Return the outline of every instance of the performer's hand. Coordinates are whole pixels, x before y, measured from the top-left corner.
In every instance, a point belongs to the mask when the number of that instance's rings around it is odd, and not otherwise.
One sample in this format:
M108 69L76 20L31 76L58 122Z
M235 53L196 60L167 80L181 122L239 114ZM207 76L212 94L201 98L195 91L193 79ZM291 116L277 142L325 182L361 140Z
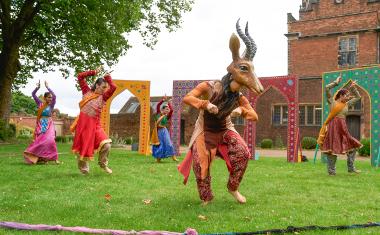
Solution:
M48 88L48 83L45 79L44 84L45 82L45 87Z
M356 80L355 80L351 82L350 87L350 88L357 85Z
M237 108L232 111L230 116L233 117L237 117L241 116L242 110L239 106L238 108Z
M40 88L40 79L36 85L37 88Z
M335 81L338 85L342 80L342 75L340 72L340 74L336 80Z
M209 103L207 106L207 110L209 113L216 114L218 113L218 109L217 106L213 105L215 104Z
M95 71L96 73L97 74L103 70L103 65L101 65L97 67Z

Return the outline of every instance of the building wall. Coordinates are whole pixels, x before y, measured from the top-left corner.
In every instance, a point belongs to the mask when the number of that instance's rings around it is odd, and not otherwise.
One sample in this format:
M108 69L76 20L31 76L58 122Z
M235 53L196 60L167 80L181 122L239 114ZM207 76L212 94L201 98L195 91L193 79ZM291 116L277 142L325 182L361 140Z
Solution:
M312 4L310 9L300 9L300 19L296 20L292 17L288 18L288 73L299 77L299 105L313 103L321 104L322 98L322 82L321 78L323 73L328 71L341 70L366 66L379 63L379 35L376 29L379 27L379 18L380 2L370 3L366 0L344 0L344 4L335 4L333 0L320 0L319 3ZM357 45L357 58L356 65L352 66L339 66L338 61L339 39L346 36L355 36L358 38ZM363 91L359 91L362 95L363 108L361 114L361 137L369 137L370 123L370 103L368 95ZM300 126L301 136L318 136L319 126ZM270 103L277 102L273 98Z
M280 104L287 104L287 100L277 89L273 88L269 88L267 91L258 97L255 108L256 112L258 115L258 120L256 124L256 144L259 146L262 140L268 138L274 140L280 136L281 136L283 143L286 144L287 142L287 125L282 125L276 126L272 125L272 111L273 105Z
M72 134L69 129L70 126L74 119L75 118L68 117L64 116L66 117L56 118L53 117L55 127L56 135L59 136L63 136L70 135ZM36 116L27 116L13 115L11 116L10 117L10 123L14 123L18 128L27 127L33 130L36 126Z
M366 0L344 0L342 4L335 4L333 0L319 0L319 4L312 4L311 9L304 11L300 10L300 19L305 20L309 20L318 17L324 18L333 17L337 15L355 14L370 11L377 11L379 8L379 2L369 2Z

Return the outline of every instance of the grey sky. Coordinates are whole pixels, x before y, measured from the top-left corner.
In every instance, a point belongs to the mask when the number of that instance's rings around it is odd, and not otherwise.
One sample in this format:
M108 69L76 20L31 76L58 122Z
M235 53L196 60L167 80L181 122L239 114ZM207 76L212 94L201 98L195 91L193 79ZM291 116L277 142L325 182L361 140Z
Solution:
M171 33L164 32L160 34L158 43L153 51L142 45L141 40L137 34L131 33L130 38L133 48L129 50L127 55L121 58L118 64L111 69L115 70L112 74L113 79L132 80L151 80L151 96L157 96L172 93L172 80L220 79L226 72L226 68L231 61L231 55L228 47L229 37L235 30L236 19L241 18L241 26L244 27L246 21L249 21L249 29L251 36L255 39L258 49L253 62L257 76L275 76L287 74L287 40L284 35L287 31L287 13L291 12L298 20L298 10L302 0L279 0L267 1L245 0L196 0L192 11L184 15L182 27L175 32ZM75 78L64 80L59 73L36 73L33 80L30 80L26 87L22 90L25 94L30 95L38 80L47 80L57 96L57 102L56 107L62 112L74 116L79 112L78 103L82 97L75 87ZM131 95L127 90L114 99L111 108L111 113L116 113ZM41 88L39 93L43 92L45 88Z

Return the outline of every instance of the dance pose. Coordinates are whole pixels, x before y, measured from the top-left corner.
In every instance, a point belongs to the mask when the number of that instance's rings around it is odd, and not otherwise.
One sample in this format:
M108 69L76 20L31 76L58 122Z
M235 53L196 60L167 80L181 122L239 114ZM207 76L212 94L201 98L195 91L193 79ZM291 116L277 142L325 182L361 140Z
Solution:
M83 100L79 103L80 109L80 114L74 122L70 129L75 132L75 134L72 149L77 156L78 166L79 170L84 174L89 174L89 160L93 160L93 156L94 152L99 152L98 163L101 168L107 173L111 174L112 170L108 166L108 156L111 146L111 141L106 134L100 124L101 111L106 102L112 95L116 89L115 85L112 81L110 74L106 73L103 78L98 78L90 89L85 79L89 76L94 76L100 72L101 66L95 70L84 72L78 74L78 82L83 94Z
M157 105L156 109L156 113L154 116L155 125L152 134L152 154L158 163L164 158L172 157L173 161L178 161L175 155L175 151L171 140L169 132L167 128L170 119L172 115L173 111L170 101L167 101L165 97L164 99L160 101Z
M325 87L327 99L330 106L330 112L320 131L318 139L318 143L320 146L323 153L327 154L327 170L329 175L336 175L336 165L337 155L347 155L347 162L348 172L353 173L360 173L360 171L356 169L354 165L356 150L362 146L360 142L350 135L346 122L346 117L349 106L355 104L361 97L355 86L356 82L351 82L348 89L343 88L338 91L334 97L332 98L331 89L339 85L341 81L341 75L336 80ZM350 96L351 92L354 96Z
M254 41L250 36L248 32L248 22L244 33L240 30L239 21L236 24L237 32L245 44L247 49L241 58L239 54L240 42L238 37L234 34L230 38L229 46L232 53L233 62L227 68L228 73L221 80L210 81L201 83L184 97L183 102L192 106L200 110L193 134L189 144L190 150L183 161L178 168L185 178L184 183L186 184L192 164L196 179L199 195L203 205L207 204L214 198L211 189L211 180L210 169L211 163L217 154L221 156L225 161L230 174L227 186L228 190L239 203L245 203L246 199L238 190L241 181L247 167L248 161L252 157L247 145L235 129L231 121L231 116L241 116L248 120L257 121L258 117L246 98L242 94L240 91L244 86L257 94L261 94L264 90L254 71L252 60L256 52L256 45Z
M56 97L53 91L49 87L47 82L45 80L45 86L49 92L44 92L44 103L36 96L36 92L40 89L40 82L37 83L37 86L32 93L33 98L38 106L36 125L34 133L34 139L33 141L24 152L24 159L27 164L46 163L49 161L54 161L59 164L58 157L57 148L55 140L55 132L54 123L52 119L52 112L54 108L56 101Z

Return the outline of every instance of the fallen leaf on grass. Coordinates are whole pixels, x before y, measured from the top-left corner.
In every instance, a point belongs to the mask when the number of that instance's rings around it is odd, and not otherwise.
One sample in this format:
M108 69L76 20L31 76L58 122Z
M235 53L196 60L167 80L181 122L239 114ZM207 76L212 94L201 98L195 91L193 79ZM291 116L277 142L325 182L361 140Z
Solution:
M106 201L109 202L111 200L112 196L111 195L107 193L108 194L104 194L106 195L104 196Z
M198 215L198 218L201 220L207 220L207 217L203 215Z
M145 199L144 198L143 203L147 205L151 203L152 200L150 199Z

